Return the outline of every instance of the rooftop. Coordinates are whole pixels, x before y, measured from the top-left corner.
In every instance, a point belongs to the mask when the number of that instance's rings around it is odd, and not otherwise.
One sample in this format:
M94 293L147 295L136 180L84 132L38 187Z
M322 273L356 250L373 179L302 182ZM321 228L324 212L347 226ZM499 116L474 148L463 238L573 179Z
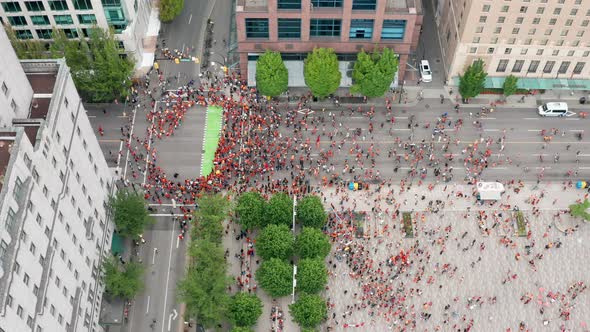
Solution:
M56 80L57 72L43 73L35 73L27 72L26 75L30 83L35 94L52 94L53 92Z
M51 97L45 98L34 97L32 102L31 104L31 108L29 116L30 119L46 119L47 114L49 109L49 106L51 101ZM36 90L34 90L35 92L36 94Z

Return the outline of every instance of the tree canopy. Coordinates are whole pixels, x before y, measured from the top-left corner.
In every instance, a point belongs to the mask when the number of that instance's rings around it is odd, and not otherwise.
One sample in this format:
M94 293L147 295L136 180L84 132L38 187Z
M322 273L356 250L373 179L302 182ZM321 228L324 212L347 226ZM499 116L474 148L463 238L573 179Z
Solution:
M306 84L310 89L313 95L320 98L323 98L335 92L340 85L341 79L341 73L339 70L339 63L336 55L333 49L329 48L314 48L313 52L308 55L304 62L304 76Z
M318 295L312 295L303 293L299 297L297 301L289 306L290 312L293 319L296 322L301 326L305 328L314 328L327 318L327 308L326 301Z
M256 87L261 94L265 96L277 96L288 90L288 71L281 57L281 53L268 50L257 58L256 77Z
M193 237L201 239L206 239L218 244L221 243L224 229L223 228L223 221L226 217L229 204L228 200L220 194L205 194L198 199L197 203L199 208L194 211L195 225L192 233Z
M226 269L227 265L224 255L224 248L220 245L207 240L195 240L191 242L188 253L191 261L185 277L178 283L178 292L181 299L186 305L186 313L188 317L195 317L197 321L207 328L212 328L223 321L230 301L230 299L226 292L226 288L230 285L230 281L226 274Z
M289 263L277 258L271 258L271 259L263 261L256 272L256 278L262 289L268 293L271 297L275 298L285 296L292 292L292 280L293 268Z
M586 222L590 222L590 201L587 200L589 199L585 199L583 203L573 204L569 206L570 212L572 216L579 217L586 221Z
M314 259L307 258L299 261L297 273L297 291L312 294L322 291L325 287L328 281L328 275L326 267L323 260L318 258L312 258Z
M308 227L304 227L300 233L296 238L295 247L296 254L301 258L315 258L317 257L322 259L326 257L330 252L331 246L328 236L324 234L321 230L314 228Z
M352 75L354 82L350 92L356 93L360 93L365 96L370 97L379 97L384 95L388 91L397 71L398 65L398 58L394 52L389 48L385 48L380 52L376 47L373 53L367 53L363 50L357 54L357 60L354 65L354 69Z
M322 228L325 224L327 220L327 215L325 211L321 199L317 196L313 195L309 195L304 197L304 198L297 202L297 220L304 226L309 227Z
M262 196L257 192L247 192L240 195L238 199L235 211L238 217L239 222L245 229L252 230L262 225L263 219L264 214L265 202Z
M513 75L510 75L505 78L505 80L503 84L503 94L506 98L507 97L516 93L517 89L518 78Z
M112 297L118 297L124 299L132 299L138 292L142 290L144 285L143 280L143 266L136 262L130 262L123 264L117 259L112 256L104 260L102 269L103 269L105 285L105 292Z
M273 195L268 202L265 207L264 215L265 225L274 224L279 224L292 225L293 215L293 201L287 194L282 192L278 192Z
M254 332L254 330L249 327L234 326L231 330L230 332Z
M160 16L160 20L165 23L171 22L175 18L182 12L184 4L184 0L160 0L159 4Z
M257 238L255 246L258 254L260 257L266 260L272 258L286 259L290 258L293 253L294 237L288 226L280 224L282 225L269 225L265 227Z
M262 313L262 309L263 305L262 302L258 296L254 294L250 294L243 292L239 292L232 297L229 305L228 316L230 320L234 325L244 327L250 327L256 324L259 317Z
M460 75L459 91L462 97L467 100L476 96L480 94L483 90L485 86L485 82L487 74L484 70L484 62L482 59L478 59L471 64L466 70L462 76Z
M110 207L112 208L114 216L114 222L117 230L120 235L125 237L136 238L143 233L145 226L153 221L152 217L148 213L146 204L144 198L138 193L125 189L117 191L116 196L110 198Z

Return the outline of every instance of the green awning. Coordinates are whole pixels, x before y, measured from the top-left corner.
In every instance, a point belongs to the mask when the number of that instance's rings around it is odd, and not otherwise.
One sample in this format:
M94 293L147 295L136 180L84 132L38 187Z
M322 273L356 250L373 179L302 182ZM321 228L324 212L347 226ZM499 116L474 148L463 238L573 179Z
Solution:
M124 249L124 240L119 234L115 233L113 233L111 248L112 254L116 256L123 253Z
M520 77L517 84L518 88L522 89L535 90L590 90L590 80L576 79L542 78L530 78ZM485 84L485 88L496 88L501 89L505 80L505 77L493 77L487 76ZM455 85L459 85L459 77L455 77L453 81Z

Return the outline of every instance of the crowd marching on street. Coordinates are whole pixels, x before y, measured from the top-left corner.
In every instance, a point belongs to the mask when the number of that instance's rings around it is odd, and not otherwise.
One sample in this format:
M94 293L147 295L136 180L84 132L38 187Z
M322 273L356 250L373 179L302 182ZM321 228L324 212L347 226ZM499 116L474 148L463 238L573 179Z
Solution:
M407 129L412 129L409 138L398 134L400 112L392 108L392 99L387 99L385 107L336 105L335 110L311 113L310 107L311 95L301 96L297 104L269 100L248 87L234 71L222 76L207 71L198 83L190 79L183 87L173 87L158 69L153 69L133 90L133 98L148 124L147 132L131 134L131 124L121 127L121 133L131 157L129 164L133 181L141 180L145 176L145 199L151 203L165 203L173 199L188 206L179 206L188 220L196 199L204 192L225 191L237 194L255 189L267 197L276 191L299 195L315 191L332 208L327 230L334 244L329 260L331 276L350 281L342 285L330 283L328 303L330 311L326 327L330 330L353 328L360 330L379 330L384 327L397 331L419 330L424 322L432 322L432 331L475 331L478 324L471 313L482 308L497 308L506 294L489 293L484 290L462 297L458 296L442 299L422 297L428 287L442 292L451 279L457 287L466 275L480 266L491 245L511 251L511 259L535 273L544 259L561 248L578 229L576 225L561 233L546 224L539 237L529 232L525 242L514 239L514 224L511 215L515 207L510 200L480 209L445 212L464 202L474 202L475 191L459 188L451 183L454 176L475 183L489 166L518 163L501 153L505 148L506 130L497 137L487 136L482 130L479 139L464 143L458 134L465 125L481 130L481 119L471 113L452 117L447 113L440 114L430 123L418 123L412 115L408 118ZM194 112L194 105L218 105L224 109L222 129L212 173L205 177L186 178L168 174L158 166L158 153L153 142L175 135L187 112ZM582 294L587 301L587 280L564 280L563 289L549 288L540 284L524 294L513 294L523 305L535 306L544 325L550 324L552 331L589 331L586 325L567 325ZM252 276L254 250L249 235L233 226L233 235L238 242L246 240L241 253L235 256L245 268L236 281L237 287L257 292ZM411 211L419 236L411 240L399 238L401 211ZM408 171L399 182L383 178L375 160L386 155L395 173ZM546 213L538 208L539 201L548 200L543 191L537 191L525 199L531 217L544 217ZM508 286L520 281L520 274L511 270L502 271L503 278L491 282ZM364 117L369 121L368 128L350 128L341 120L351 116ZM450 250L476 257L466 266L461 266L444 252ZM353 180L370 183L371 190L358 193L349 191L344 184ZM525 185L516 177L504 181L511 195L518 195ZM367 211L360 219L373 218L374 227L361 229L355 218L358 211ZM552 128L541 133L540 144L550 144L551 137L560 134L559 130ZM418 127L432 131L430 139L415 139L413 129ZM478 231L465 231L453 223L471 219ZM518 326L500 327L508 331L533 331L524 319ZM387 133L393 143L381 144L375 140L376 132ZM566 211L556 211L549 218L556 222L568 217ZM351 322L359 311L367 312L366 320ZM334 155L347 157L343 164L334 162ZM564 190L572 187L572 179L562 182ZM385 121L376 120L376 111L385 115ZM465 175L452 167L462 163ZM542 168L537 177L540 182L544 174ZM442 317L433 311L440 306ZM488 320L500 319L490 315Z

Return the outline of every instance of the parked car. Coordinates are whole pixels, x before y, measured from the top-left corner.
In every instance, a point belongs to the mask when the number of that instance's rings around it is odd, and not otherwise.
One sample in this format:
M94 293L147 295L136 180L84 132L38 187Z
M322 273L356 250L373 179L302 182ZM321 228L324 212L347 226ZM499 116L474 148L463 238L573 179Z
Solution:
M421 60L419 67L421 77L423 82L432 82L432 73L428 60Z
M538 107L538 113L540 116L557 117L571 116L576 114L573 112L569 111L567 103L563 102L548 102Z

